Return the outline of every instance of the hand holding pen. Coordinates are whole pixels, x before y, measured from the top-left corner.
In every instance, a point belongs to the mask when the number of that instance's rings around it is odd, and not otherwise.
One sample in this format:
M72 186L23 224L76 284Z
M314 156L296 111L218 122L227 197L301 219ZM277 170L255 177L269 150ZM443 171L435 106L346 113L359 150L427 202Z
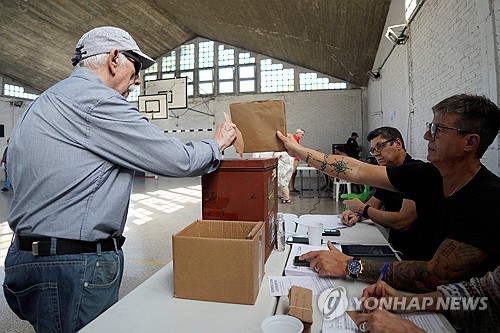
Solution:
M350 210L345 210L342 214L341 219L342 223L350 227L357 223L362 217L362 214L358 213L355 213Z
M389 264L389 262L386 262L375 284L374 285L367 288L363 291L363 297L366 297L368 293L369 294L369 298L373 298L378 289L381 284L381 282L384 278L388 270ZM367 307L364 307L363 312L361 313L366 313Z

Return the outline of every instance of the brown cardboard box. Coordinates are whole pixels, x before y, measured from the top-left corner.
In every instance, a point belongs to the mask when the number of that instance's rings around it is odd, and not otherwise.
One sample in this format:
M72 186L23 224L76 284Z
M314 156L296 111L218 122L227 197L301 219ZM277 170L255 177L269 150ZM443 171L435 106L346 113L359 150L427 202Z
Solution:
M304 332L309 332L313 321L312 316L312 290L307 288L303 288L298 286L292 286L289 292L289 308L288 315L295 317L302 321L304 325Z
M258 294L264 273L264 253L265 247L262 222L197 220L172 237L173 247L174 287L174 297L230 303L254 304Z

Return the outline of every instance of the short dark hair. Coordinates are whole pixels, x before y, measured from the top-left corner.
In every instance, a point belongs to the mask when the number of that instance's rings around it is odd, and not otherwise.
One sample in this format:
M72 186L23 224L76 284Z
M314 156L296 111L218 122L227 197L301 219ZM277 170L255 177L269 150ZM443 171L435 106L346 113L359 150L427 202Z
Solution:
M498 133L500 125L500 111L497 105L485 96L462 94L456 94L441 101L432 107L433 113L438 116L444 113L457 113L458 115L454 125L465 132L459 132L463 135L470 133L478 134L480 137L480 141L476 155L480 159L496 137Z
M357 136L358 138L358 133L356 132L352 132L351 134L351 138L353 136Z
M386 140L394 140L399 138L402 144L403 151L404 150L406 150L404 141L401 132L397 129L393 127L383 126L385 127L380 127L373 130L367 135L367 139L370 143L375 137L381 136Z

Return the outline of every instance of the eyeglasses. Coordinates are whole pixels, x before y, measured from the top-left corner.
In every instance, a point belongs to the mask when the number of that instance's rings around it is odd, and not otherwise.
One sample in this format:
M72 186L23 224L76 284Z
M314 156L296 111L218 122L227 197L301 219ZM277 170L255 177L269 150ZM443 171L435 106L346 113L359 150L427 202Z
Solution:
M121 53L129 60L133 63L135 71L135 75L138 76L142 67L142 61L136 56L131 53L126 51L122 51Z
M371 147L369 150L369 154L373 156L375 155L375 152L380 153L383 149L386 143L388 143L396 140L396 138L392 138L394 139L385 140L387 141L377 143L375 146L376 147Z
M429 131L432 138L435 138L438 128L443 128L457 131L465 133L471 133L470 131L464 130L457 128L441 125L436 124L432 122L431 123L427 122L426 125L426 131Z

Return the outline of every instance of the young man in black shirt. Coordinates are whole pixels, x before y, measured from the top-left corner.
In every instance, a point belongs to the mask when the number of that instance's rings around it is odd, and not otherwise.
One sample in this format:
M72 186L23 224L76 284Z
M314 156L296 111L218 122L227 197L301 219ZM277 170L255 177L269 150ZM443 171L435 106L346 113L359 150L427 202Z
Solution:
M342 215L342 220L345 224L350 226L361 220L368 218L384 227L389 228L389 242L395 249L401 253L404 260L429 260L433 254L430 250L429 238L422 229L417 219L417 208L413 200L408 199L404 193L397 192L376 188L372 197L365 203L357 199L343 201L347 208ZM404 142L401 132L393 127L380 127L370 132L367 137L371 146L369 153L376 158L379 166L396 166L408 163L422 162L413 159L406 151ZM366 209L366 215L360 217L354 213L363 214Z
M495 269L500 263L500 248L498 244L500 232L490 208L497 206L500 195L500 178L481 164L480 159L498 134L500 109L486 97L462 94L449 97L432 107L434 118L428 125L424 137L427 142L429 163L410 163L392 167L370 165L350 158L326 154L300 146L292 137L277 133L290 154L330 175L350 181L407 193L419 205L425 208L418 215L432 240L434 255L429 261L404 261L391 263L385 280L395 288L413 291L433 291L439 285L460 281L473 276L482 276L489 270ZM350 257L339 251L329 242L330 251L313 251L303 255L300 259L313 258L310 264L321 276L344 276L359 277L368 282L376 282L384 263Z

